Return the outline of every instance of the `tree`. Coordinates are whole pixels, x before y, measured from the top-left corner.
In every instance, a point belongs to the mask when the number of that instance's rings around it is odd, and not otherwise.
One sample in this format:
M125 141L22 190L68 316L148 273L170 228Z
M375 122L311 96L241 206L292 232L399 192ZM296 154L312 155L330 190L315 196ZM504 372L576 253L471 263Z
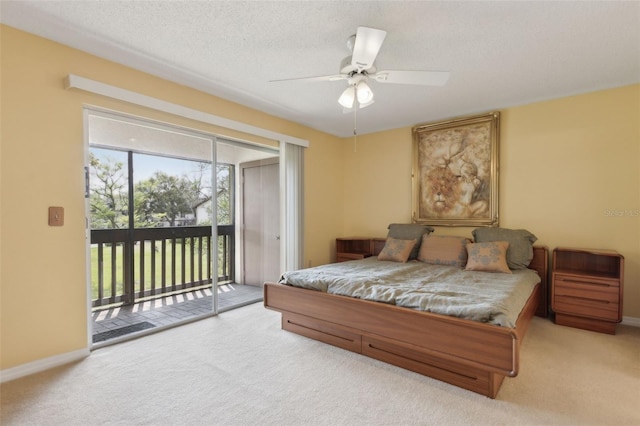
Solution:
M195 175L191 178L185 175L179 176L173 176L160 171L155 172L151 178L140 182L135 186L136 202L136 215L141 221L156 222L161 218L169 222L169 226L176 226L176 219L192 213L195 219L197 206L211 199L210 190L206 184L205 173L211 167L205 163L198 163Z
M181 176L171 175L162 171L157 171L149 178L138 182L134 188L133 212L134 226L138 228L162 226L165 221L170 226L177 226L177 218L185 218L192 214L196 219L196 209L211 200L211 164L201 162L193 162L194 170ZM91 168L91 192L90 197L92 229L104 229L127 228L129 223L128 178L124 162L105 156L100 158L92 152L90 160ZM221 186L222 195L228 194L228 181ZM185 220L184 224L192 224ZM228 196L225 206L228 206Z
M191 183L191 191L189 194L189 201L191 205L194 218L198 220L197 211L199 207L209 204L207 209L210 217L211 210L210 203L212 197L211 176L211 163L198 162L189 179ZM198 222L199 225L206 224L211 224L211 219Z
M216 164L216 189L217 211L217 220L218 224L224 225L233 224L233 214L231 192L230 188L231 186L231 174L233 170L233 166L225 164Z
M100 161L93 153L90 153L90 164L91 168L90 185L91 192L90 197L91 229L107 229L126 228L128 225L128 197L126 189L127 178L123 170L124 164L112 158L108 157L104 161Z
M140 214L146 220L162 215L165 220L169 222L169 226L176 226L176 218L192 212L191 197L194 184L184 177L173 176L161 171L156 171L151 178L139 182L135 187L134 191L138 194L139 198L140 204L136 206L136 212Z

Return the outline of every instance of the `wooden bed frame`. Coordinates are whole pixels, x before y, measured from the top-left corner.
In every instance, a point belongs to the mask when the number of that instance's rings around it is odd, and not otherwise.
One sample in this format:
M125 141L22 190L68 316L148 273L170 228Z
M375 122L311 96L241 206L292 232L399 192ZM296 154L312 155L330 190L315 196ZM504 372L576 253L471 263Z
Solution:
M547 317L547 293L548 251L546 247L536 246L530 268L538 272L542 280L520 313L515 329L404 308L393 305L336 295L274 283L264 283L264 307L281 312L283 329L355 352L494 398L506 376L515 377L519 369L519 349L533 314Z

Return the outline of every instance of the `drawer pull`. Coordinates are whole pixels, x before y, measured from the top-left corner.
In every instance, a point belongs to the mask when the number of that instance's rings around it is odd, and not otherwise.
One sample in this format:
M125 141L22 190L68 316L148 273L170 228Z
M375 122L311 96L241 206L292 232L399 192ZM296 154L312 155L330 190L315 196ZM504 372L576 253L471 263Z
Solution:
M603 287L610 287L610 284L604 283L592 282L576 280L566 279L560 279L560 281L570 283L574 283L583 285L587 285Z
M582 300L590 302L600 303L603 304L608 304L612 302L610 302L605 300L597 299L593 299L584 297L572 296L567 295L563 297L566 297L572 299Z

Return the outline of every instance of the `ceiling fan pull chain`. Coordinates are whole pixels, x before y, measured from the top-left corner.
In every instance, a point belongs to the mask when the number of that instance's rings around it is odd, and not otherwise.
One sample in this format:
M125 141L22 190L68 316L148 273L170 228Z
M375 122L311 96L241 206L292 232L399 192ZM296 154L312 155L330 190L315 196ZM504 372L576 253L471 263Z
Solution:
M357 116L358 104L356 99L356 102L354 106L354 132L353 130L354 138L354 153L357 152L357 130L356 132L357 126Z

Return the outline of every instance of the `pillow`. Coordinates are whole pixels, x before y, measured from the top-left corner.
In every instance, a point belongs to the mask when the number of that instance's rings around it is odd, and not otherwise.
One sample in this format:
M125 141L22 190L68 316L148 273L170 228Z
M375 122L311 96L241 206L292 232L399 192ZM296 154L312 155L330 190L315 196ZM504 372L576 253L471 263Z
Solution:
M468 260L465 270L475 271L494 272L506 273L510 274L512 273L507 264L506 259L506 255L509 244L507 241L495 241L497 242L473 243L467 244Z
M416 244L417 240L406 240L391 238L387 238L384 247L378 256L378 260L385 260L397 262L406 263L412 250Z
M417 258L420 244L423 235L428 234L434 231L434 228L421 224L401 224L393 223L388 226L389 231L387 237L404 240L416 240L417 243L414 247L410 254L409 259L412 260Z
M529 265L533 257L533 244L538 238L528 231L523 229L516 230L503 228L477 228L472 232L475 242L507 241L510 244L507 252L507 263L510 269L514 270L519 269L526 269Z
M423 236L417 259L428 264L457 266L458 267L464 267L467 261L467 252L466 245L472 241L468 238L455 236L433 236L427 234Z

